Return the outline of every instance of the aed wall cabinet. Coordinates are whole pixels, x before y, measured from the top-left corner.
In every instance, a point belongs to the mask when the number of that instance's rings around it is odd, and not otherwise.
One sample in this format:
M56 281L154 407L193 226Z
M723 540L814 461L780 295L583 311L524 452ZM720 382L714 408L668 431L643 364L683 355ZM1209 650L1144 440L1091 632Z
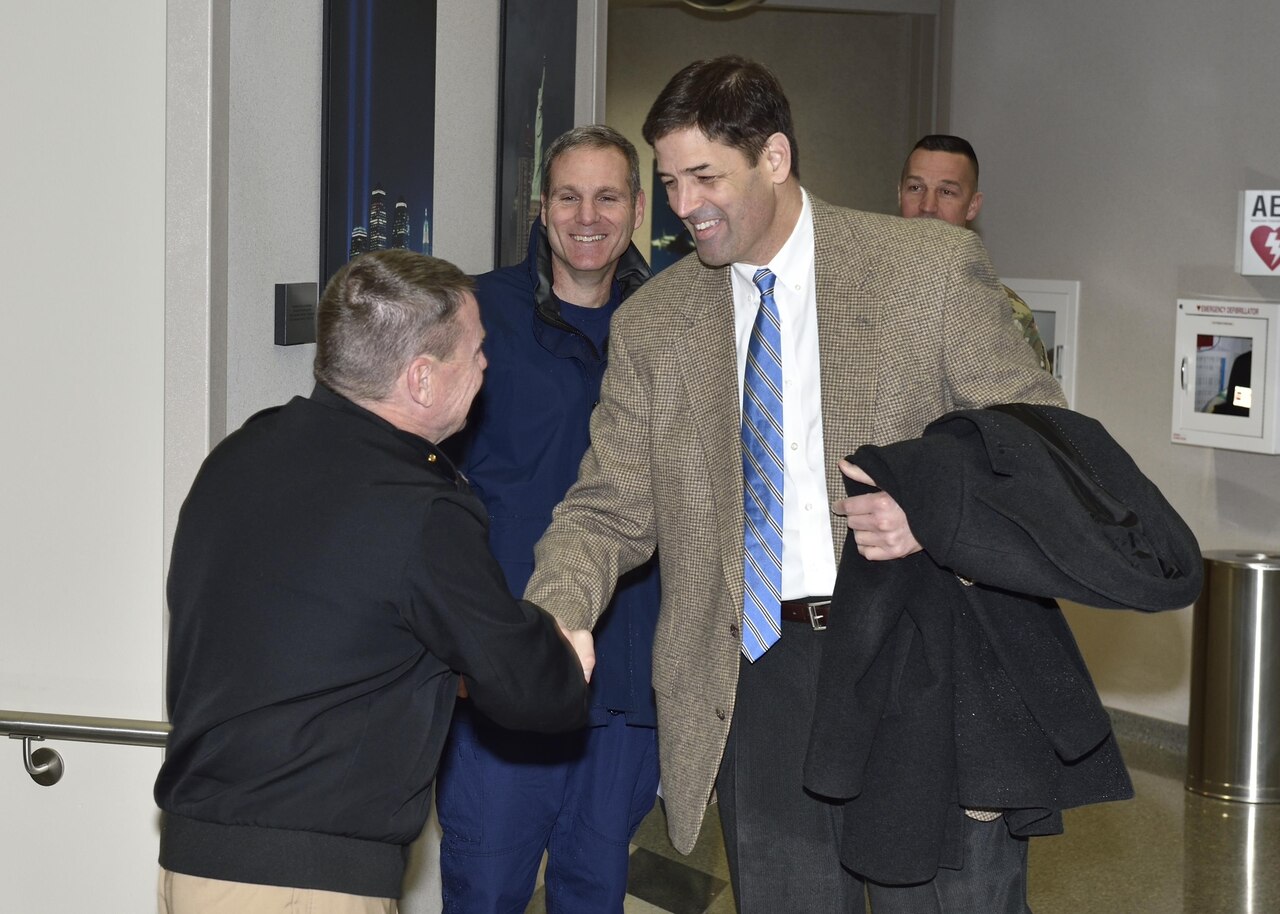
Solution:
M1172 441L1176 443L1275 454L1280 450L1280 303L1179 299L1177 305L1172 424Z

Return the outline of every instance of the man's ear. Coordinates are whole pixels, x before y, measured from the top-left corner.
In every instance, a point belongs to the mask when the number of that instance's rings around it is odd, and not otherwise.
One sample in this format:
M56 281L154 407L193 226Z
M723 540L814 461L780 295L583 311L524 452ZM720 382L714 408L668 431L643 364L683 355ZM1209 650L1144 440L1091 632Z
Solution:
M635 215L633 223L633 231L639 229L645 215L646 197L644 191L640 190L637 195L635 203Z
M547 199L545 195L540 195L540 215L539 217L542 225L545 228L547 224Z
M966 214L966 222L970 222L977 218L981 209L983 200L983 194L979 191L974 194L970 201Z
M420 355L411 361L406 369L403 379L409 396L415 403L424 408L429 408L433 405L434 396L433 385L436 362L435 358L429 355Z
M785 135L780 132L776 132L767 139L762 154L765 158L768 165L772 181L776 184L783 184L791 175L791 144Z

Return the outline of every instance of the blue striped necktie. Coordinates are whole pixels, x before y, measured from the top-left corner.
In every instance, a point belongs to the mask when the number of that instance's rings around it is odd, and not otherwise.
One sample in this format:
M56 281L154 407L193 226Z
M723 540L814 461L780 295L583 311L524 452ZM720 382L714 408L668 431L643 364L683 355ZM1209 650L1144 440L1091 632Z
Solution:
M745 550L744 573L745 589L742 637L742 652L754 662L780 637L781 569L783 509L783 461L782 428L783 420L780 317L773 293L776 276L763 267L752 278L762 295L748 347L743 387L742 430L745 520L744 532Z

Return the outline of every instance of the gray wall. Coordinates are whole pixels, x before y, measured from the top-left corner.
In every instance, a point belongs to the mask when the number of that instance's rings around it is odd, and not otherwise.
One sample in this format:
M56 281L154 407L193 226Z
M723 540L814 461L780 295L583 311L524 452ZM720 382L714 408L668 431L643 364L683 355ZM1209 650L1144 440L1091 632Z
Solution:
M1105 0L1078 0L1069 4L1021 0L956 0L950 127L973 141L980 155L986 200L980 227L997 267L1005 275L1082 281L1077 408L1100 419L1188 520L1204 548L1280 548L1280 458L1169 444L1172 402L1174 311L1178 296L1201 295L1280 300L1280 279L1234 275L1238 190L1280 187L1280 103L1270 68L1279 34L1275 0L1243 0L1210 6L1193 0L1118 4ZM1108 705L1182 724L1188 715L1191 615L1189 610L1152 617L1074 608L1070 619Z
M915 63L911 16L759 10L735 17L696 13L684 8L622 8L609 11L605 118L639 147L644 189L652 198L652 155L641 135L641 125L655 97L674 73L696 59L735 52L770 65L786 89L793 108L804 185L828 202L881 211L893 210L902 154L916 139L917 128L912 119ZM636 237L648 239L650 230L647 216Z
M0 404L6 444L0 452L0 706L24 713L154 719L163 707L161 620L163 615L162 516L165 444L166 120L166 9L163 1L105 4L97 0L62 0L56 3L4 3L0 41L0 269ZM51 739L66 766L66 777L47 790L27 778L21 743L7 739L0 774L1 848L4 911L143 911L155 908L157 820L151 794L161 757L158 749Z
M314 282L318 272L320 169L322 4L290 0L279 3L230 3L229 148L227 162L226 432L236 429L255 411L310 391L313 345L280 347L273 345L274 284L290 282Z

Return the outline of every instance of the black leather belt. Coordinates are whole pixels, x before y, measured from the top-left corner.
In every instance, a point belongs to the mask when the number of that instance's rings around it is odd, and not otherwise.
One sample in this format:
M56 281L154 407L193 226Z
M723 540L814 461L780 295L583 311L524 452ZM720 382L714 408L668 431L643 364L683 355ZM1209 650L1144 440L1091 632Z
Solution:
M781 602L781 619L785 621L798 622L810 624L814 630L825 630L831 603L830 597L809 597L798 600L785 600Z

